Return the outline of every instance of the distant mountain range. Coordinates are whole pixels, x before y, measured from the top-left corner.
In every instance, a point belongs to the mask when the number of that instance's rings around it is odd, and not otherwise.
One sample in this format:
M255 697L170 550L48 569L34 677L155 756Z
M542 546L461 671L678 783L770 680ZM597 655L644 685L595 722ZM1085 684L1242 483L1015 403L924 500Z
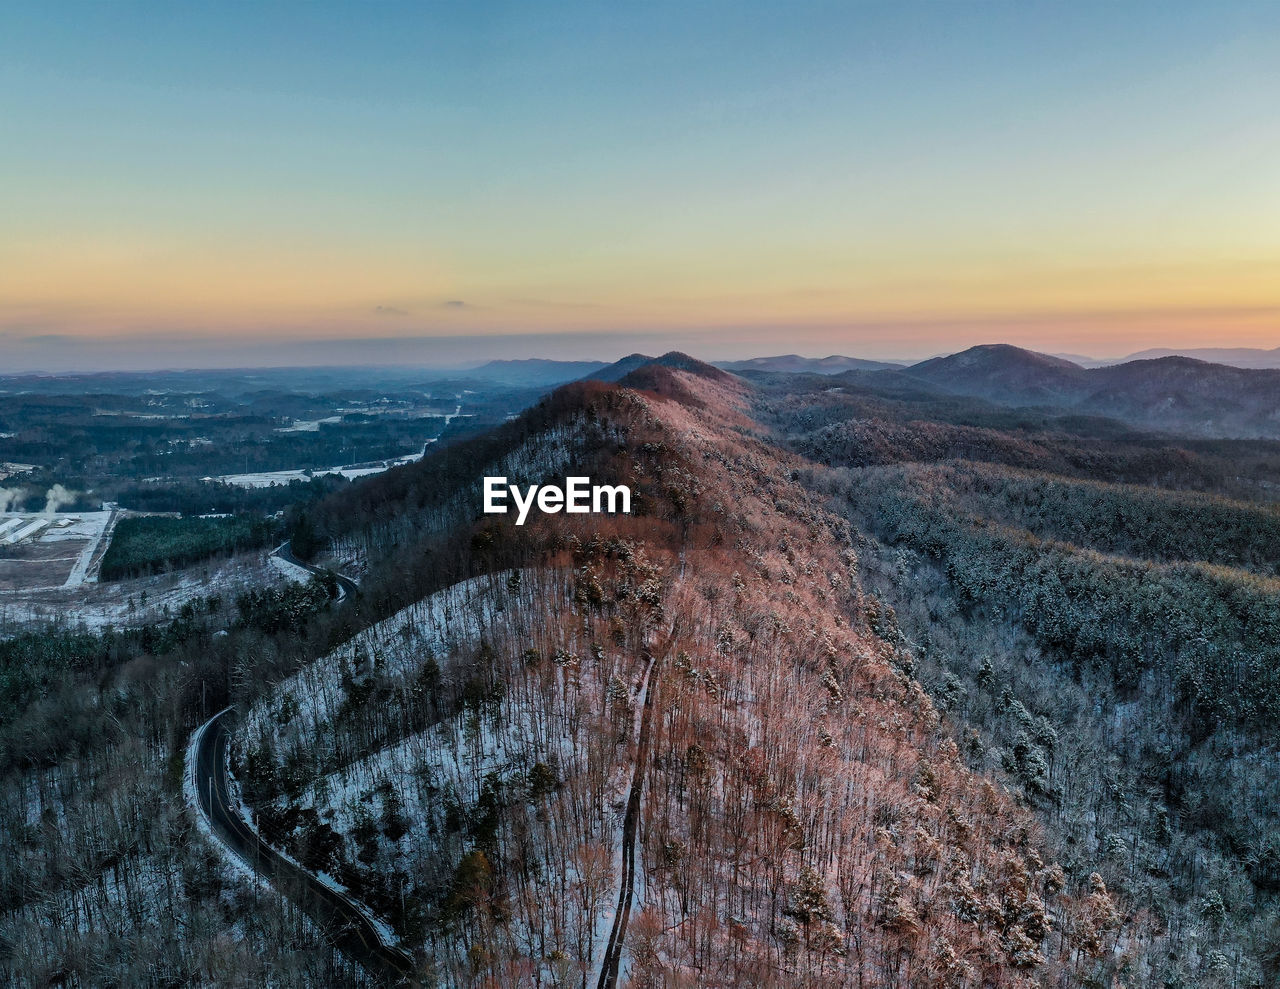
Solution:
M636 371L651 366L660 366L670 369L691 371L707 377L728 377L726 373L717 367L678 352L673 351L658 357L635 353L611 363L592 361L564 361L537 359L491 361L466 373L477 378L514 386L549 387L577 380L619 381ZM840 358L851 362L850 366L875 363L846 358Z
M1039 353L1005 344L991 344L909 365L841 356L808 358L793 354L707 364L675 351L657 358L635 352L615 362L538 360L494 360L468 373L514 387L548 388L576 380L619 382L652 367L695 371L706 376L736 372L812 373L832 376L854 372L879 372L899 376L941 391L980 398L1003 405L1046 407L1119 419L1139 426L1199 436L1280 439L1280 351L1205 348L1188 353L1221 358L1216 362L1154 349L1117 363ZM629 383L644 388L644 373Z
M1118 358L1099 358L1069 353L1058 353L1053 356L1065 359L1087 368L1108 366L1140 360L1155 359L1174 356L1187 357L1207 362L1249 369L1280 369L1280 348L1270 349L1237 347L1233 348L1153 348L1137 352Z
M581 376L586 379L610 382L617 382L630 373L656 360L656 358L638 353L634 353L614 362L600 367Z
M605 381L618 381L632 371L651 363L666 361L670 354L661 358L635 353L612 363L593 361L566 361L539 359L490 361L465 373L474 377L513 386L548 387L586 378ZM730 372L755 371L794 373L815 373L832 375L851 370L875 371L901 369L905 364L871 360L835 355L823 358L808 358L793 354L735 361L719 362L709 365L697 362L702 368L713 366Z
M583 378L607 366L603 361L564 361L544 359L527 359L523 360L494 360L466 372L470 376L513 386L548 387Z
M838 374L850 370L887 370L903 368L903 364L834 355L819 359L790 355L758 358L728 362L715 362L716 366L732 372L747 371L764 371L800 373Z
M1148 359L1155 359L1172 356L1183 356L1207 362L1249 369L1280 369L1280 347L1272 349L1246 348L1198 348L1177 350L1160 348L1150 349L1135 353L1123 358L1125 362Z
M1210 437L1253 437L1280 438L1280 370L1231 367L1180 356L1167 356L1087 369L1067 360L1002 344L977 346L953 355L928 360L899 372L905 376L951 393L974 396L1005 405L1053 407L1121 419L1144 427Z

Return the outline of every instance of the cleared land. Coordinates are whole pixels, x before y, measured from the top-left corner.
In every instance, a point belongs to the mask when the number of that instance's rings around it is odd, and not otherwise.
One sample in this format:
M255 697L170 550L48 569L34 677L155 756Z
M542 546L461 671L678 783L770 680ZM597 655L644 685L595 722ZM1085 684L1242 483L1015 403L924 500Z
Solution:
M259 550L169 573L107 583L90 582L79 586L46 586L25 590L0 587L0 636L55 620L74 627L82 624L90 628L135 626L161 621L177 613L187 602L216 595L228 604L244 591L309 579L305 571L292 572L269 561L267 550ZM58 565L66 569L71 564L64 562Z
M402 457L347 466L313 469L300 469L234 474L203 478L207 481L217 481L245 488L263 488L275 485L287 485L294 481L306 481L313 477L325 475L338 475L351 479L378 474L395 467L421 460L434 439L429 439L419 453Z
M65 514L6 513L0 516L0 591L48 589L64 586L77 586L92 578L92 569L113 517L112 511Z

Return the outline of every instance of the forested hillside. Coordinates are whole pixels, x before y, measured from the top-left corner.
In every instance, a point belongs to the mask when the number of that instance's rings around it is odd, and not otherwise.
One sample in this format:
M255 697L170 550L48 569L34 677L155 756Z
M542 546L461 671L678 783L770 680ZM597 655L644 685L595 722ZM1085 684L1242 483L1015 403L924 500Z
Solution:
M848 532L787 475L800 464L753 437L735 385L659 367L643 380L668 396L594 386L563 395L529 418L546 423L503 457L536 473L582 472L634 484L638 511L632 518L545 516L522 532L490 522L474 535L473 548L507 562L496 574L413 605L253 703L237 745L236 766L256 819L281 846L374 905L432 977L445 984L593 984L608 959L606 939L628 869L627 807L638 798L633 904L621 954L633 983L1003 985L1030 979L1064 985L1107 972L1124 925L1099 876L1066 874L1044 855L1037 822L999 790L966 768L934 705L911 674L912 656L871 629L880 612L862 593ZM515 543L525 566L510 567Z
M340 949L299 890L252 882L182 804L183 757L193 730L230 704L232 790L245 819L269 845L362 906L427 985L1081 986L1270 984L1280 972L1276 766L1275 509L1262 497L1275 457L1267 443L1243 448L1230 474L1224 447L1175 444L1102 421L1065 420L832 377L741 380L676 354L606 381L566 385L511 422L318 500L291 523L323 561L360 561L359 593L320 582L193 606L166 627L16 641L0 653L12 716L3 727L1 838L15 850L0 872L0 967L18 985L136 984L142 968L171 984L360 984L384 977ZM479 480L491 473L533 484L576 474L633 487L632 515L482 515Z
M78 986L188 984L305 986L362 983L359 967L330 949L324 933L287 899L234 880L197 830L180 797L181 760L189 731L225 700L232 682L253 677L257 662L308 654L329 641L328 592L318 585L258 591L237 603L210 597L184 608L172 621L128 631L72 632L53 627L0 643L0 884L0 983L19 986Z
M1233 461L1212 445L1163 445L1114 427L1098 429L1086 448L1065 428L1044 429L1018 415L1003 429L956 426L954 404L914 405L910 422L892 421L901 408L880 403L880 417L865 417L867 396L824 394L813 403L824 424L809 430L802 395L761 399L761 408L796 448L832 467L804 475L857 530L867 588L881 597L903 640L914 646L919 672L974 769L1002 774L1045 824L1048 844L1069 873L1097 869L1140 927L1122 967L1138 984L1265 985L1280 977L1280 798L1276 725L1280 707L1280 583L1275 580L1280 534L1269 488L1270 443L1231 445L1244 455ZM1155 462L1167 468L1145 472L1137 465Z
M820 463L853 467L881 464L964 459L1101 481L1226 494L1240 500L1272 502L1280 488L1280 443L1271 440L1207 439L1143 431L1111 419L1040 409L1003 407L978 398L947 395L923 389L894 375L767 376L758 381L757 413L775 427L793 449Z
M1168 356L1089 368L1058 358L1005 344L991 344L921 362L901 373L946 392L977 396L1005 405L1062 407L1097 416L1110 416L1145 427L1194 436L1280 438L1280 425L1276 412L1280 397L1280 370L1236 367L1179 356Z

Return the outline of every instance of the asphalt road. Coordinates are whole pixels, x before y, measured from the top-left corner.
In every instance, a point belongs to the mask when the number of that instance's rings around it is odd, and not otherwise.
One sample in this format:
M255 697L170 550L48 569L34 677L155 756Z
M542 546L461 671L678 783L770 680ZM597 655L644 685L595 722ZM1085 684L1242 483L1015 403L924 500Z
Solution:
M227 755L230 723L235 715L230 707L211 718L196 733L194 777L201 811L216 835L251 868L301 907L321 928L335 946L388 986L415 986L415 966L409 953L385 943L373 922L354 901L327 886L268 846L235 811L227 780Z
M340 589L340 598L353 597L358 594L358 585L354 580L339 573L307 563L299 559L293 554L290 541L286 541L275 550L274 554L286 562L293 564L319 576L323 576L331 572L335 578Z

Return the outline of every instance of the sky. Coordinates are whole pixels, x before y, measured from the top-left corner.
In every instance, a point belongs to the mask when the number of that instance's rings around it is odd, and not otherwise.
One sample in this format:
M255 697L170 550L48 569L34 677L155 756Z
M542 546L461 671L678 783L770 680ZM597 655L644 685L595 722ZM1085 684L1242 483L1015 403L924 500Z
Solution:
M51 3L0 3L0 370L465 361L491 357L614 358L633 351L686 350L711 360L790 352L914 359L999 340L1050 352L1115 357L1151 346L1280 346L1280 3L1228 2L756 3L372 3Z

